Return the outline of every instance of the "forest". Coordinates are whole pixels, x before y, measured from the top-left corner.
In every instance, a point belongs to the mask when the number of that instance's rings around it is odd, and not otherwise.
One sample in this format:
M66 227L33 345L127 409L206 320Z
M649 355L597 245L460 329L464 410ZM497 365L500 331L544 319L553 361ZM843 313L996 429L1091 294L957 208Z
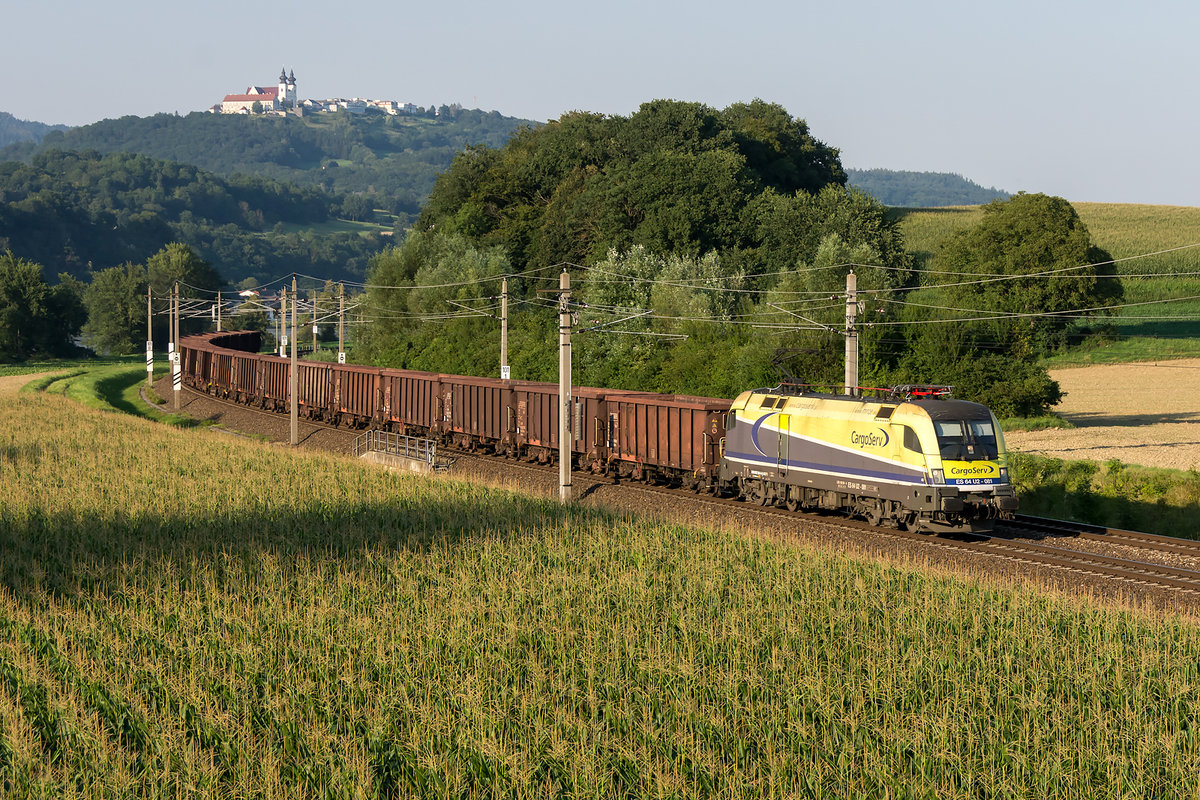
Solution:
M450 165L456 153L471 144L500 147L519 126L532 123L490 112L445 106L420 115L388 116L381 113L355 114L344 112L312 114L306 117L243 116L195 112L187 115L159 114L148 117L120 117L64 131L49 131L39 142L27 141L0 150L0 160L28 161L37 153L51 149L61 150L136 153L158 159L188 164L221 176L254 175L307 188L315 187L337 196L366 194L374 205L396 215L417 215L438 174Z
M48 133L55 131L63 131L68 130L68 126L62 125L49 125L40 122L21 120L9 113L0 111L0 148L20 142L38 142Z
M961 175L950 173L903 171L886 169L847 169L848 183L866 192L887 206L923 208L985 204L997 200L1007 199L1012 195L996 188L985 188Z
M189 165L139 155L47 150L37 153L29 164L16 161L0 162L0 251L9 250L43 265L47 276L65 273L86 281L90 271L145 259L172 241L186 243L231 282L250 278L260 282L300 268L335 277L362 277L369 257L383 249L383 237L349 232L313 232L312 226L332 221L341 205L321 188L301 188L260 177L237 176L227 179Z

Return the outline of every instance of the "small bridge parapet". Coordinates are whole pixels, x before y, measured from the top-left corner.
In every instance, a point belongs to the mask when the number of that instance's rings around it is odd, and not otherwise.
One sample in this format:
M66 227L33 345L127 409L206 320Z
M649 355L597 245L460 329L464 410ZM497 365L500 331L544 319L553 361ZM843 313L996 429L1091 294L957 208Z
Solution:
M356 457L383 465L388 468L423 473L447 471L453 464L455 459L437 455L437 444L434 440L377 430L370 430L356 438L355 445L355 453Z

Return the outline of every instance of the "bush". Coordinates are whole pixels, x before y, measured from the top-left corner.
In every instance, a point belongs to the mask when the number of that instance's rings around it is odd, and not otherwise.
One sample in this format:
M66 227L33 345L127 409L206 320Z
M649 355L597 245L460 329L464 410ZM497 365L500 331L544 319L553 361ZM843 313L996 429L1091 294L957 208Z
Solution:
M1035 363L997 354L988 354L969 357L947 367L949 381L955 388L955 396L987 405L998 418L1043 416L1062 399L1063 394L1057 382L1050 378L1045 368Z
M1063 394L1058 384L1049 377L1046 368L1037 363L1012 356L994 353L982 354L970 347L956 353L953 347L927 342L918 342L905 359L900 368L887 379L892 383L933 383L953 385L955 397L987 405L999 419L1042 417L1048 415L1050 408L1062 400Z

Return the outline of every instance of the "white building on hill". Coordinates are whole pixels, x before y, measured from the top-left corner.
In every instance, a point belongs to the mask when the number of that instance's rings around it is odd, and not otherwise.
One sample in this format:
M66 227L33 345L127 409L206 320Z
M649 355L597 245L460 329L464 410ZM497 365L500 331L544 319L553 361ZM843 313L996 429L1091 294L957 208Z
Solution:
M227 94L221 102L210 109L213 113L238 114L266 113L277 115L344 111L351 114L363 114L369 111L391 115L414 114L419 110L411 103L402 103L392 100L381 100L358 98L298 99L294 70L289 74L285 68L281 73L277 87L248 86L244 94Z
M284 69L279 78L278 87L249 86L244 94L232 94L226 95L220 105L219 113L253 113L256 102L263 112L287 110L297 108L296 80L293 72L289 75Z

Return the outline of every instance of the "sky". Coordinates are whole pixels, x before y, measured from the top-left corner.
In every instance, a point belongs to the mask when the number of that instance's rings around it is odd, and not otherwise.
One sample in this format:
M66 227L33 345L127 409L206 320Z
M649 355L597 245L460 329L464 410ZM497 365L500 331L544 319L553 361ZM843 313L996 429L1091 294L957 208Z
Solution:
M0 52L0 109L20 119L74 125L127 115L202 111L250 85L274 86L283 66L296 75L299 98L360 97L432 105L457 104L541 122L576 109L628 117L645 101L662 98L700 102L717 109L761 97L806 121L813 136L840 151L844 167L957 173L985 187L1052 194L1074 201L1200 206L1200 46L1200 2L1011 0L1004 3L740 0L553 2L530 0L404 3L361 0L344 5L310 0L210 0L206 2L7 0L0 10L6 37Z

